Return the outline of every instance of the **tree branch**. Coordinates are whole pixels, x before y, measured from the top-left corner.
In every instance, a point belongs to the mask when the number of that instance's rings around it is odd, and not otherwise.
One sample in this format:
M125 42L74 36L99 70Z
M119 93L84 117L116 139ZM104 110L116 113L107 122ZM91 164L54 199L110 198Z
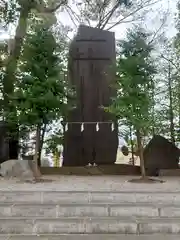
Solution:
M148 45L151 45L154 41L155 40L158 33L160 32L161 29L162 29L167 20L167 13L163 20L160 26L154 34L150 42L148 43ZM168 13L168 12L167 12Z
M105 16L103 16L105 12L105 9L108 5L109 7L109 1L108 0L104 0L101 6L99 6L99 21L96 27L99 28L101 28L101 24L103 23L103 19L105 19Z
M126 21L122 21L121 24L132 23L134 21L132 20L124 20ZM139 19L133 20L136 21L141 20L143 18L141 17L137 18ZM112 21L114 22L109 22L109 24L115 24L117 22Z
M161 57L162 58L167 61L171 63L178 71L179 69L178 65L176 65L171 59L167 58L162 54L160 55Z
M114 13L119 6L119 2L104 16L105 17L101 19L101 23L100 20L98 24L96 27L103 29L104 29L104 28ZM102 27L101 28L102 23L104 25ZM103 23L104 19L105 20L104 24Z
M79 23L81 23L81 14L82 14L82 10L81 7L80 7L81 5L80 6L77 3L76 6L80 14ZM91 7L92 5L89 0L84 0L85 1L85 7L86 7L86 2L88 6L90 6ZM85 15L85 19L88 23L89 26L91 25L89 20L88 17L86 17L86 15ZM77 14L76 15L77 16ZM72 9L71 10L72 10ZM73 12L73 11L72 12Z
M134 14L143 9L145 9L145 8L155 4L160 1L162 0L158 0L152 3L149 3L149 0L147 0L144 4L146 5L144 6L140 5L142 6L140 6L136 9L130 13L126 16L119 20L114 24L110 27L106 29L109 30L110 30L116 26L122 23L122 21L123 21L129 17L133 16Z
M5 6L6 2L5 0L4 0L0 0L0 4L4 4Z
M68 8L66 8L66 10L68 14L71 19L71 20L75 26L76 28L77 26L77 25L74 20L71 14L72 13L70 13Z
M71 13L77 22L80 23L81 21L78 15L73 11L71 7L67 5L66 7ZM69 12L69 14L70 14L70 13ZM72 16L71 15L71 17L72 17Z
M67 4L67 0L63 0L61 1L60 2L60 3L53 7L49 7L49 8L44 5L46 4L39 3L41 2L37 3L36 8L40 13L54 13L56 11L62 6Z

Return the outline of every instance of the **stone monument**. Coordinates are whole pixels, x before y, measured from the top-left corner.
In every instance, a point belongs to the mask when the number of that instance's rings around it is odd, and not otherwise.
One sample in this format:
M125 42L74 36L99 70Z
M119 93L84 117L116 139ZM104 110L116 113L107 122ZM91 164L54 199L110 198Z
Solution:
M147 175L158 175L160 169L176 169L180 168L178 166L180 154L180 149L163 137L159 135L155 135L147 145L144 150L144 158L146 171Z
M19 142L18 141L18 128L14 129L15 134L12 135L14 136L8 137L7 134L8 131L7 126L4 122L0 122L0 163L1 163L10 159L18 159Z
M65 132L64 141L63 166L86 166L88 163L100 165L105 164L114 164L116 160L116 156L118 144L118 136L116 118L103 110L102 106L109 106L111 99L115 94L115 91L111 88L111 84L115 81L115 61L116 57L115 48L115 38L114 33L82 25L79 27L78 32L70 47L69 56L69 78L70 82L75 88L77 96L77 101L76 106L68 115L66 121L71 123L68 124L68 130ZM83 132L81 121L83 124Z

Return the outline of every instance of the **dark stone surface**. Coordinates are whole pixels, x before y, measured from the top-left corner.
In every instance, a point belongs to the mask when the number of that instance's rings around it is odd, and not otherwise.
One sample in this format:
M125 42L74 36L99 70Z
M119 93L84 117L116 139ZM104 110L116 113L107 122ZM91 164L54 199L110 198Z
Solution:
M9 159L18 159L18 155L19 145L19 141L15 139L10 139L9 142Z
M147 175L158 175L159 170L162 169L177 169L178 167L179 160L180 154L180 149L163 137L158 135L155 135L147 145L144 150L144 158L146 171Z
M7 129L7 125L3 122L0 122L0 163L4 162L10 159L17 159L18 157L19 144L18 139L18 128L16 128L16 134L12 134L14 135L12 137L8 137L7 134L7 132L12 133L11 131Z
M6 127L4 123L2 122L0 122L0 163L1 163L8 160L9 158L9 147L8 140L6 134L7 130L6 132Z
M70 124L68 130L65 134L64 143L64 151L63 166L84 166L90 163L95 163L99 165L104 164L114 164L116 160L116 156L118 144L118 139L116 119L109 114L104 112L101 106L109 106L112 97L115 93L110 86L115 79L115 72L112 65L115 64L115 40L114 33L98 29L85 26L80 26L77 34L70 47L69 68L69 79L72 85L74 85L77 93L77 105L69 114L66 121L69 122L100 122L115 121L115 130L112 132L110 123L104 123L99 125L99 131L96 131L96 124L85 124L83 133L81 130L81 124Z
M61 168L55 167L40 167L40 172L44 175L78 175L85 176L96 175L94 176L100 175L98 176L107 175L131 175L129 176L135 175L139 176L140 174L140 167L138 166L134 166L126 164L116 164L112 165L101 165L100 167L96 166L92 166L90 167L86 166L82 167L83 166L72 167L74 166L66 167L59 167Z

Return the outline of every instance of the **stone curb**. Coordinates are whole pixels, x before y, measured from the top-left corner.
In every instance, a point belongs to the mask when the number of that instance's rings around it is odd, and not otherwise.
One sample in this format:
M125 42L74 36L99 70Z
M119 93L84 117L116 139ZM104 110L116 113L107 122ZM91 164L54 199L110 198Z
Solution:
M82 235L78 234L78 235L71 234L67 235L54 235L50 234L52 235L41 235L37 236L29 235L22 235L0 236L0 240L93 240L121 240L119 239L128 240L152 240L152 235L132 235L106 234L100 235L102 234L94 235L95 234L89 235L84 234ZM164 240L179 240L179 235L153 235L154 240L155 239Z
M52 235L38 235L40 236L32 235L13 235L9 236L5 235L0 235L0 240L93 240L121 240L119 239L128 240L152 240L152 235L132 235L112 234L90 234L92 235L86 234L72 234L66 235L68 234L62 234L56 235L50 234ZM154 234L153 237L154 239L163 240L179 240L180 235L170 235Z
M81 203L79 204L88 203L131 203L133 204L137 202L140 203L165 204L180 204L180 193L157 193L147 192L149 193L141 192L133 192L135 193L125 192L68 192L70 191L64 192L48 191L44 192L32 191L33 192L27 191L10 191L6 192L0 191L0 203L4 202L11 203L25 203L29 203L33 202L40 203L46 203L50 204L54 203L58 204L63 203Z
M0 219L0 234L38 234L100 234L155 234L180 234L180 218L156 218L152 219L146 218L127 218L122 219L109 217L107 218L89 218L85 217L83 218L60 218L52 219L38 218L34 219L16 218Z
M138 217L180 217L180 206L168 206L160 205L154 206L149 204L147 205L133 204L135 205L125 204L59 204L61 205L53 204L22 204L0 204L0 218L17 217L25 217L29 218L34 217L42 217L46 218L47 217L51 218L66 217L125 217L133 217L131 216Z

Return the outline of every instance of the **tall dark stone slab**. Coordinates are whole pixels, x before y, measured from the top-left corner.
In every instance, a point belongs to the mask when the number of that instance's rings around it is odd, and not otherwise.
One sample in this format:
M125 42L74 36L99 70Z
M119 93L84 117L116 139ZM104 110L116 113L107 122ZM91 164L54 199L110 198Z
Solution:
M180 149L163 137L158 135L155 135L147 145L144 150L144 156L145 166L147 173L147 175L157 175L159 170L162 169L177 169L178 167L179 160L180 154Z
M77 106L69 114L67 118L67 122L102 122L115 121L115 130L112 132L110 123L105 123L99 124L99 131L96 131L96 124L84 124L84 131L81 132L81 124L69 124L68 130L65 134L64 143L64 153L63 166L83 166L89 163L104 164L111 164L115 163L118 144L117 124L115 118L103 110L101 106L107 106L110 104L111 98L115 93L110 86L115 79L115 69L114 67L116 54L115 53L115 40L114 33L98 29L85 26L80 26L77 34L70 47L69 58L69 77L70 81L75 87L77 94Z
M8 137L7 135L8 131L11 135L12 132L8 129L6 124L4 122L0 122L0 164L10 159L18 159L19 142L18 139L18 126L17 128L13 130L13 137Z
M6 135L7 131L5 124L2 122L0 122L0 163L1 163L8 160L9 158L9 143Z

